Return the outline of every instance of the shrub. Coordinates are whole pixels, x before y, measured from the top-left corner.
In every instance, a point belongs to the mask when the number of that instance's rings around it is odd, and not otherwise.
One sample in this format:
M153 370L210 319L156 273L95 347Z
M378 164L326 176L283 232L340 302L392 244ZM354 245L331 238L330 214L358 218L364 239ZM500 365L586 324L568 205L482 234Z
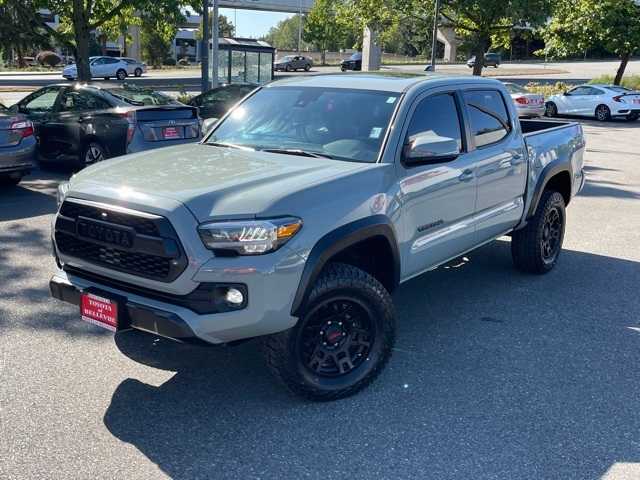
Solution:
M640 75L632 75L623 77L621 84L624 86L633 90L640 90ZM596 84L613 84L614 76L610 75L602 75L604 76L597 77L591 80L589 83Z
M190 64L189 60L186 58L182 58L176 63L181 66L189 66Z
M542 94L546 98L552 95L558 94L562 93L570 88L570 86L563 82L557 82L554 84L541 84L534 82L530 82L524 87L528 90L533 93Z
M166 58L163 62L164 65L167 66L175 66L176 64L176 60L173 58Z
M43 66L54 67L58 65L62 62L62 58L59 55L52 51L41 51L36 57L37 63Z

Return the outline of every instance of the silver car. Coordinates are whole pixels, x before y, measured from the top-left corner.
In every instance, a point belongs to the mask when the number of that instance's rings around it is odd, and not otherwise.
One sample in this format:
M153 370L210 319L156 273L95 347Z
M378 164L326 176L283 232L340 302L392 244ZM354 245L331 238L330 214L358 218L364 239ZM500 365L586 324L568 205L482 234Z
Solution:
M306 57L298 55L290 55L277 59L274 65L274 71L285 71L289 72L293 71L302 70L308 71L313 67L313 62L311 58Z
M13 112L0 104L0 185L5 184L11 184L15 185L19 183L23 176L27 175L34 166L36 143L33 125L29 120L22 115Z
M543 95L530 92L524 88L514 83L504 82L505 86L512 98L517 109L518 115L520 117L542 117L545 113L545 100Z
M126 63L126 69L128 75L132 75L136 77L141 77L145 73L147 73L147 67L146 63L144 63L135 59L126 57L119 57L119 61L120 60Z

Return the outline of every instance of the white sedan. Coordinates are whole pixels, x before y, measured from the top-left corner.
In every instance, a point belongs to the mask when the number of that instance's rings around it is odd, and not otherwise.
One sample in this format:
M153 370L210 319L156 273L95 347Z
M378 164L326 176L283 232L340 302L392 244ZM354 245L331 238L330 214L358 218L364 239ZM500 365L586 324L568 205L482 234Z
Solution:
M112 76L123 81L128 75L128 64L123 60L118 58L105 56L99 56L97 57L90 57L90 70L92 78L103 78L108 81ZM78 76L76 63L63 68L62 76L67 79L74 80Z
M143 73L147 72L147 64L132 58L124 57L117 57L123 61L127 64L127 75L133 75L136 77L141 77Z
M623 117L630 121L634 121L640 118L640 93L621 86L613 85L588 84L575 87L563 93L549 97L546 103L546 116L551 117L563 115L591 116L600 121L605 121L615 117Z
M503 82L509 92L515 104L519 117L542 117L545 113L545 103L543 95L530 92L526 89L516 84L508 82Z

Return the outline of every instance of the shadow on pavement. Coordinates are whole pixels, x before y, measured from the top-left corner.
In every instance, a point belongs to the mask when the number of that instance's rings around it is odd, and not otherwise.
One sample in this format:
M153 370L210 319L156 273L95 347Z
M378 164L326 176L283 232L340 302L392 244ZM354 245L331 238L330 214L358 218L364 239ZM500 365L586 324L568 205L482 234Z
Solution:
M54 213L56 209L56 203L57 185L68 177L69 173L46 171L36 169L33 173L23 179L18 186L0 188L0 222L23 219Z
M255 342L233 348L184 346L141 333L122 333L115 338L122 353L146 365L177 372L169 381L157 387L129 378L117 386L103 423L116 438L133 445L171 478L474 478L599 478L616 462L640 462L640 411L632 400L640 397L640 343L639 262L564 250L557 270L545 276L525 276L512 269L508 242L498 241L438 270L406 283L395 295L399 331L396 351L386 371L371 388L352 398L329 404L312 404L291 396L270 378Z

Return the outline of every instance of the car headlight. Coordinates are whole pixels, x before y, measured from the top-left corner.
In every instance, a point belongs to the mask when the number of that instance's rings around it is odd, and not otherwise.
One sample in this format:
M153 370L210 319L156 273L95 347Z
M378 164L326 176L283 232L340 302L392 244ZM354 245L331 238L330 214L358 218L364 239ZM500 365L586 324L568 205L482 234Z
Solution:
M58 185L57 194L57 204L58 210L63 202L70 187L70 186L69 182L63 182Z
M287 217L265 220L233 221L208 223L202 225L198 228L199 234L206 247L212 250L231 252L240 255L258 255L275 251L296 235L302 226L302 220L294 217Z

